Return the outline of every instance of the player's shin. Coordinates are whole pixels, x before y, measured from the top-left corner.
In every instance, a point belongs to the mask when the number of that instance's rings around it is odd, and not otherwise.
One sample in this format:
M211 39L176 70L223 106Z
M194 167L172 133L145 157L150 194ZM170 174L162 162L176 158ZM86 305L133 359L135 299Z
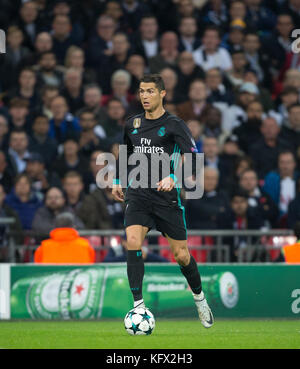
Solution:
M182 273L185 277L193 293L197 295L201 293L202 289L201 279L200 274L198 270L196 261L192 255L190 255L190 262L188 265L184 266L181 265L180 268Z
M142 293L142 286L144 274L144 261L142 255L142 250L128 250L127 257L127 271L128 279L130 287L134 300L134 307L137 307L139 305L144 305Z

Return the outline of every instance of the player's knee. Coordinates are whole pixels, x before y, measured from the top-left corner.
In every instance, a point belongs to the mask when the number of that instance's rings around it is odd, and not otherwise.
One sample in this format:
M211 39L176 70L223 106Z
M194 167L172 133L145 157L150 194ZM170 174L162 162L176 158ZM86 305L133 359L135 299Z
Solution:
M189 258L190 258L188 250L185 248L181 248L174 253L174 257L178 264L184 266L188 265L189 263Z
M140 241L136 236L132 235L133 236L128 236L127 239L127 248L130 250L139 250L141 247L141 243Z

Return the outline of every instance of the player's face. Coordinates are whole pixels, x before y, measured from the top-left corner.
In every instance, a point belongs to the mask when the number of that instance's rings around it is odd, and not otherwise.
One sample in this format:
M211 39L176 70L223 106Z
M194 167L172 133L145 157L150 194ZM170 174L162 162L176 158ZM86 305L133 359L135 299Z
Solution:
M155 84L156 83L143 83L143 81L140 85L139 92L140 99L142 104L145 111L152 112L154 111L161 106L162 106L163 96L164 98L166 92L163 90L164 91L159 91Z

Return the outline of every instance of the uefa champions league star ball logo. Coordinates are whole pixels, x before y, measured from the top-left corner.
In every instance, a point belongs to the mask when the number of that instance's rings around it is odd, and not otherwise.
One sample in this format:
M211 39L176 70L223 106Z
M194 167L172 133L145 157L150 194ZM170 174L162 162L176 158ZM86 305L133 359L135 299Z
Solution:
M239 297L239 293L238 282L235 276L230 272L225 272L221 277L219 281L220 289L220 296L223 303L225 307L230 308L234 308L238 302Z

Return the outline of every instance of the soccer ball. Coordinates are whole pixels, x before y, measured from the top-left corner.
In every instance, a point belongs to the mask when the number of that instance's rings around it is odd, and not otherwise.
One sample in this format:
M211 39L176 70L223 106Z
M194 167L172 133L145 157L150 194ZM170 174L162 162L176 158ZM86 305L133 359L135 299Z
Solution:
M131 335L150 335L153 331L155 327L155 320L153 314L147 308L143 308L139 307L141 308L135 308L129 311L126 315L124 319L125 328L127 332Z

